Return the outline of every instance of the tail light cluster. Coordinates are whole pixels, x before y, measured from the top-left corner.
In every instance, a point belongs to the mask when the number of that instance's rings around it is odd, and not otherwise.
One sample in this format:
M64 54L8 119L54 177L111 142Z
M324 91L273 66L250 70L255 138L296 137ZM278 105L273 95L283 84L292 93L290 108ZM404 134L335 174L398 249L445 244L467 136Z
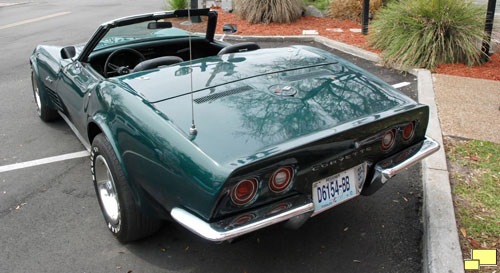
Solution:
M283 167L274 172L269 181L269 186L270 190L276 193L279 193L284 191L287 190L291 183L293 176L293 170L291 167L287 166L288 167Z
M383 135L381 145L382 150L389 150L394 145L395 141L395 131L396 130L392 129L388 131Z
M244 205L254 200L256 196L258 188L258 181L254 178L249 179L243 180L237 183L233 189L231 195L231 200L237 205Z
M408 141L412 139L415 133L415 121L411 122L407 125L406 126L403 130L402 136L404 141Z
M242 180L236 184L233 188L231 192L231 199L233 203L239 206L246 205L252 203L256 198L259 187L259 181L255 178L248 179ZM273 173L269 178L268 183L268 187L271 192L276 193L281 193L285 192L290 189L293 180L294 174L294 169L290 166L284 166L286 167L281 167Z
M390 150L393 146L395 142L396 138L396 129L391 129L384 133L382 137L381 144L381 149L385 151ZM408 141L412 140L415 134L415 127L416 122L415 121L411 121L406 125L404 127L401 131L403 141L407 142Z

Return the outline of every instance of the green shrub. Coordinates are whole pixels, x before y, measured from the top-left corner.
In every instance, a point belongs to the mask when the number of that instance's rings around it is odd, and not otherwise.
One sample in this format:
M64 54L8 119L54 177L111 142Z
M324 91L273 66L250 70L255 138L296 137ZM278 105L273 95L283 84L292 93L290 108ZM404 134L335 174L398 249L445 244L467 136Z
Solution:
M168 0L167 2L170 9L175 10L182 9L186 9L188 5L188 0Z
M306 6L312 5L316 7L318 9L324 12L327 11L330 5L330 0L302 0L303 4Z
M420 67L434 70L440 63L454 63L459 62L470 66L481 62L480 43L484 36L483 28L485 13L483 7L476 6L467 0L402 0L389 2L387 6L380 10L371 25L371 33L369 37L369 44L383 52L383 58L386 63L406 68L413 67Z
M302 3L298 0L240 0L236 2L236 10L238 14L250 24L263 23L267 24L272 22L279 23L288 23L296 20L302 16Z

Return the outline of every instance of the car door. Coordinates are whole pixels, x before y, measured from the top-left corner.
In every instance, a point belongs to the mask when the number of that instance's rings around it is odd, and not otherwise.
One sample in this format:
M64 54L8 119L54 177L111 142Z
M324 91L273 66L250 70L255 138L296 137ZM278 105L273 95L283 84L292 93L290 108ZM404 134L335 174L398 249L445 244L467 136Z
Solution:
M87 115L86 111L91 91L101 80L98 75L90 71L86 64L82 64L79 60L61 60L62 69L58 79L57 91L64 105L66 114L70 120L82 135L84 135L86 129Z

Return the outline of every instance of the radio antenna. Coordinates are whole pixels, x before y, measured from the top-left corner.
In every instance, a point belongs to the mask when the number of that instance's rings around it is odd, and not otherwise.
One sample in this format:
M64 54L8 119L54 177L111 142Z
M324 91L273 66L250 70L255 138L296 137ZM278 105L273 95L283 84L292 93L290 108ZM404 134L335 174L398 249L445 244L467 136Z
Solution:
M189 3L188 12L188 21L189 27L188 25L189 33L189 62L190 82L191 103L192 124L189 131L191 136L192 134L193 136L197 134L197 130L195 125L194 110L193 86L193 80L192 71L193 73L192 66L192 54L191 33L191 27L192 23L190 13L191 7L191 3Z

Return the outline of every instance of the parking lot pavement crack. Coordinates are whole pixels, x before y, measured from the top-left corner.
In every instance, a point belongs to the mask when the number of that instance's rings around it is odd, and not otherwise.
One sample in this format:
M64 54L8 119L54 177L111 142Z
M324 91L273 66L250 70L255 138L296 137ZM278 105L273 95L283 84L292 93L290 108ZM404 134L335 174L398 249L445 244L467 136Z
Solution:
M15 203L11 204L6 209L0 210L0 220L12 212L17 210L15 209L19 204L24 203L30 204L30 200L37 196L38 194L42 194L52 189L57 186L61 185L65 177L71 174L73 169L81 166L81 162L75 162L69 166L61 173L56 176L47 183L42 185L43 187L32 191L20 198L16 198ZM82 194L75 194L74 196L82 198L91 196L84 193L84 197ZM71 192L67 194L74 195Z

